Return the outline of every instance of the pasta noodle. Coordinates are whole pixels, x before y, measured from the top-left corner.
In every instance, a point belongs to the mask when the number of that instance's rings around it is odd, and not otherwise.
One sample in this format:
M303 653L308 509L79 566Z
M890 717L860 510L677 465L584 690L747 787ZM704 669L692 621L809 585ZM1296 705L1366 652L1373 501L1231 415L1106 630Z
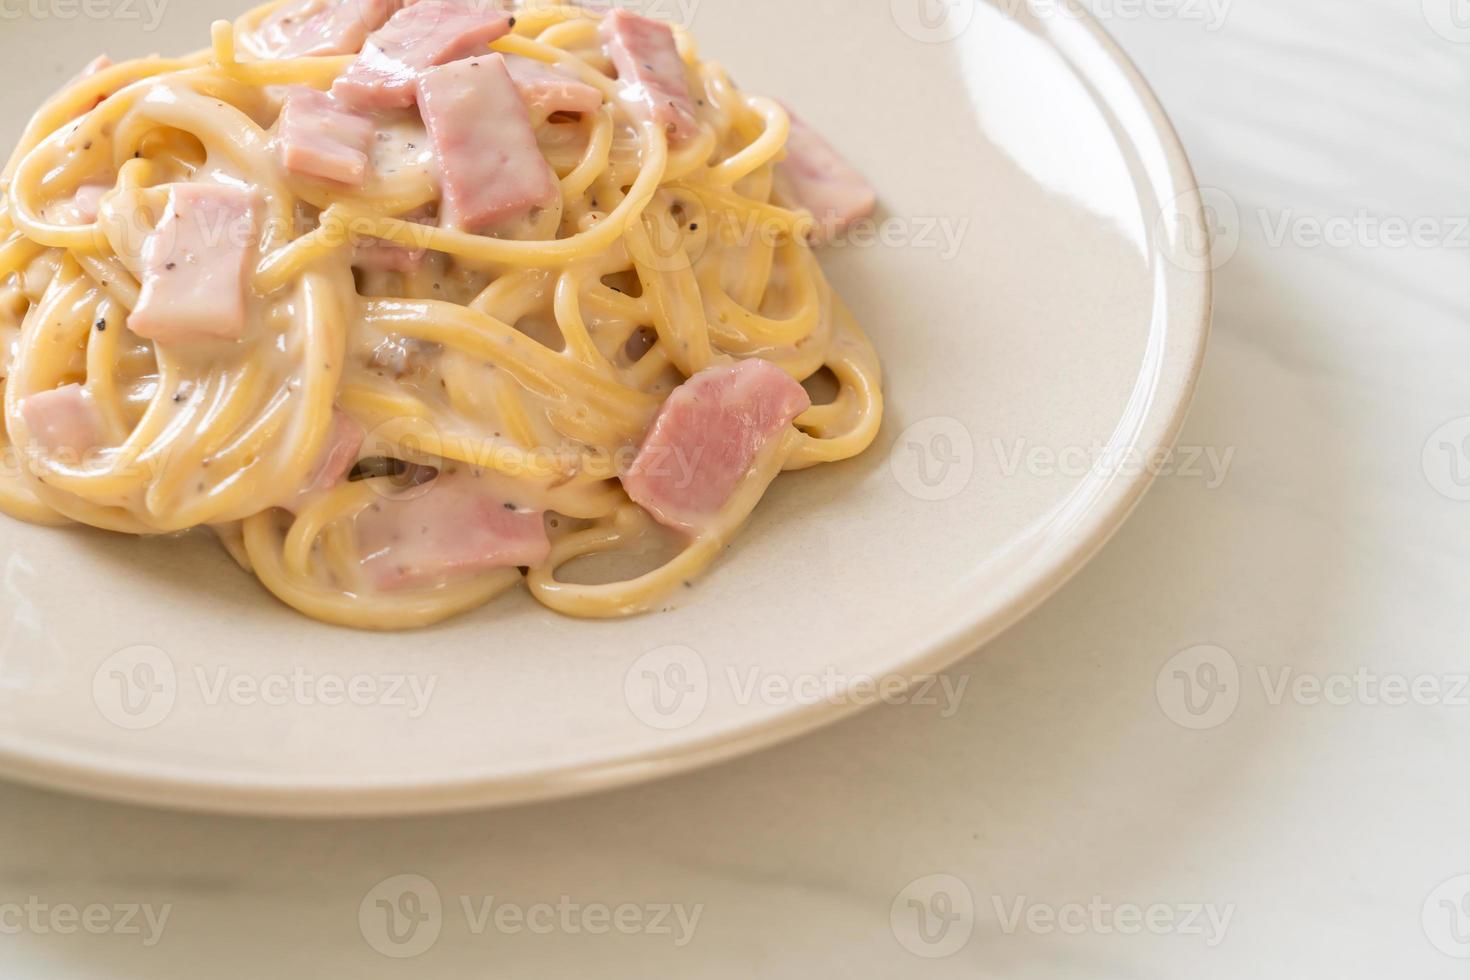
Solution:
M598 32L599 15L576 6L523 3L509 32L484 49L549 65L601 93L599 109L534 117L535 141L556 179L555 201L480 235L444 221L444 192L423 121L413 109L378 114L369 174L360 187L299 175L281 167L274 131L288 85L327 91L355 60L353 54L271 58L258 39L286 0L215 25L208 49L180 58L150 58L104 67L73 82L39 109L0 177L0 374L5 414L0 509L21 520L150 535L213 527L233 557L280 599L315 619L369 630L416 628L474 608L521 583L545 606L576 617L613 617L648 611L712 564L779 473L855 457L874 441L883 413L878 357L823 275L808 239L815 218L783 195L777 173L793 122L779 102L742 91L679 30L676 40L696 105L697 132L683 139L632 110ZM758 357L800 382L823 376L836 394L806 409L765 448L706 527L680 535L659 524L619 483L668 395L694 374ZM251 189L262 203L246 276L246 329L239 339L188 344L146 339L131 329L146 285L147 241L164 227L172 187L188 181ZM366 575L361 516L381 503L433 491L433 477L451 471L546 520L549 555L530 567L481 568L390 588ZM27 398L77 384L95 411L100 439L84 452L40 445L24 410ZM365 433L348 478L312 486L341 415ZM580 563L651 555L658 566L610 582L570 571ZM93 216L78 201L100 191Z

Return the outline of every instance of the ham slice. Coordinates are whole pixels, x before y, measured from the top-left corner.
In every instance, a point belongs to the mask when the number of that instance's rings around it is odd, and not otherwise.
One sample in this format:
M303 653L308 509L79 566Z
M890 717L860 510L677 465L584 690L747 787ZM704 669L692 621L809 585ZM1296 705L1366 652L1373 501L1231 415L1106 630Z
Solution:
M356 518L356 531L365 577L377 588L387 590L428 586L497 569L540 564L548 557L550 546L541 511L523 507L491 490L488 484L465 470L444 473L405 497L377 501Z
M585 113L597 111L602 105L602 94L599 90L568 75L553 66L528 58L516 55L507 55L504 60L512 80L522 99L534 115L544 118L556 112Z
M79 456L101 444L101 421L99 412L89 392L79 384L69 384L58 388L29 396L21 402L20 412L32 440L48 453L65 452Z
M678 52L672 29L668 25L618 8L607 14L600 27L600 33L623 86L623 94L640 119L649 120L666 129L673 140L683 139L697 133L698 127L684 63Z
M98 219L102 197L111 188L100 184L82 184L71 197L51 208L49 219L63 225L74 226L92 224Z
M764 360L750 358L732 367L716 367L700 372L673 391L661 409L638 454L622 481L627 494L665 526L697 535L719 513L765 449L771 445L812 402L804 388L781 369Z
M353 264L365 271L378 273L389 272L407 275L418 271L422 268L427 253L427 249L408 249L396 243L377 239L364 239L357 244L354 251Z
M246 276L249 258L255 253L257 241L256 216L258 200L254 192L219 184L182 183L171 186L168 209L158 228L145 238L142 253L142 288L139 301L128 320L128 326L137 336L167 343L192 341L204 338L237 339L244 333Z
M855 221L872 215L876 205L876 193L866 179L847 164L823 137L791 113L791 127L786 159L778 164L777 171L783 193L794 203L809 210L817 221L812 236L812 244L822 244L851 226Z
M290 172L361 187L365 181L369 162L368 153L375 131L373 121L341 107L331 95L303 86L294 86L287 93L278 125L277 138L283 164Z
M341 409L333 408L332 427L318 468L306 487L307 492L330 490L346 479L358 461L358 456L366 436L365 429Z
M540 151L530 119L500 54L457 62L425 73L419 84L419 102L440 169L444 201L441 214L443 225L470 231L551 203L559 192L554 175Z
M381 28L402 4L397 0L300 0L286 6L269 17L246 43L264 57L273 59L354 54L361 50L370 33Z
M503 11L439 0L424 0L400 11L370 36L360 56L333 86L333 93L353 107L376 109L407 108L415 103L417 79L425 70L483 53L489 44L510 32L513 17Z
M367 272L394 272L407 275L418 271L423 267L428 250L424 248L408 248L395 242L373 238L360 238L355 242L353 264ZM430 225L434 222L432 209L424 207L402 216L402 220L420 224Z

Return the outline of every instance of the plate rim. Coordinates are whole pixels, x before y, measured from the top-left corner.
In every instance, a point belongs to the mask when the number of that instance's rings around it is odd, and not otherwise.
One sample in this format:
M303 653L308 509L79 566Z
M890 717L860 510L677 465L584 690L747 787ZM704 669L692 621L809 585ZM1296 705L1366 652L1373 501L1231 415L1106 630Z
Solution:
M317 778L201 777L195 771L167 765L135 766L126 771L94 763L79 753L45 747L12 745L0 734L0 776L34 786L127 803L206 813L317 818L414 816L530 804L615 789L708 767L810 734L865 710L872 700L833 698L810 704L798 704L760 721L660 748L523 773L469 773L439 780L328 784ZM1110 477L1072 527L1076 543L1018 573L1004 600L916 645L890 673L908 683L948 667L979 650L1028 615L1086 566L1128 519L1157 477L1145 466L1135 475ZM1210 334L1213 309L1213 265L1204 252L1195 270L1173 265L1166 277L1168 295L1183 299L1183 311L1170 310L1162 325L1180 371L1153 378L1152 400L1128 448L1153 453L1174 448L1192 403ZM1075 0L1065 0L1069 15L1057 19L1077 26L1107 57L1108 65L1126 79L1166 157L1176 201L1188 202L1187 222L1204 228L1199 184L1177 130L1141 71L1099 21ZM1046 25L1047 41L1067 53L1057 26ZM1086 80L1092 72L1070 57L1067 63Z

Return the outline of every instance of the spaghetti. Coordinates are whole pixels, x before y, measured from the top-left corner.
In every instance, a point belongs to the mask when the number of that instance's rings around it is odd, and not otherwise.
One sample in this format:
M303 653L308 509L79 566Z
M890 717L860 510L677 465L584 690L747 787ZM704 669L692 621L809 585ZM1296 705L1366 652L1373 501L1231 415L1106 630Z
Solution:
M880 368L872 347L829 287L810 246L819 217L798 205L779 174L795 122L778 102L739 90L719 66L702 60L686 32L673 34L694 113L685 132L663 123L617 65L601 16L579 7L523 3L501 36L471 54L522 60L597 92L582 112L527 104L536 145L552 177L552 199L484 229L448 222L442 138L413 107L374 109L368 171L359 186L295 172L281 163L282 105L296 85L325 94L354 66L361 39L343 53L296 52L277 38L302 0L281 0L214 27L211 47L189 56L99 65L41 106L0 178L0 371L5 421L0 443L13 462L0 477L0 510L35 524L82 524L140 536L212 527L237 561L283 601L318 620L373 630L416 628L473 608L522 582L547 607L578 617L615 617L649 610L715 560L779 473L853 457L871 445L882 419ZM699 526L672 529L633 499L622 481L671 398L688 380L756 358L829 393L758 447L726 497ZM236 338L141 336L154 258L183 184L247 190L256 202L244 255L243 329ZM483 514L489 500L548 541L531 562L498 539L467 564L457 552ZM649 553L667 547L656 567L611 582L569 571L584 560ZM431 508L452 526L421 531L440 548L383 532L368 515L399 512L415 523ZM39 411L54 393L67 392L69 416ZM79 413L92 432L67 441ZM392 551L417 547L413 562Z

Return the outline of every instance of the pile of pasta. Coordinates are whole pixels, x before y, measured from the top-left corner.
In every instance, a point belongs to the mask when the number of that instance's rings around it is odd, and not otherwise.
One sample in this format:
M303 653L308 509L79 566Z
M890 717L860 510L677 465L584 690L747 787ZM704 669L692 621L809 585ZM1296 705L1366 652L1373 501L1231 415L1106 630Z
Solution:
M530 113L537 145L556 183L553 199L491 229L465 229L445 220L444 179L415 110L380 116L359 187L283 167L278 120L294 86L328 93L359 56L283 50L275 39L292 12L322 17L323 0L284 0L215 25L210 47L188 56L98 64L41 106L0 177L0 373L5 413L0 510L35 524L78 523L139 536L212 528L236 560L285 603L316 619L359 628L404 630L467 611L522 583L545 606L578 617L616 617L651 610L717 558L779 473L854 457L873 442L883 417L879 358L825 279L812 247L821 221L779 186L794 122L780 102L740 90L718 65L701 60L689 34L672 31L694 106L690 128L679 136L618 73L601 14L576 6L524 3L482 54L534 61L600 93L596 109ZM749 361L764 362L811 391L709 518L681 526L634 500L622 481L681 385ZM260 203L249 244L243 333L188 343L135 332L150 257L181 183L248 189ZM485 500L546 536L549 547L466 561L464 539L491 533ZM613 582L567 571L585 558L648 554L656 542L667 550L655 567ZM412 542L428 500L452 523ZM397 506L406 517L391 535L367 524ZM59 390L72 393L66 409L43 416L34 408ZM94 435L63 439L80 405ZM418 548L419 568L391 551Z

